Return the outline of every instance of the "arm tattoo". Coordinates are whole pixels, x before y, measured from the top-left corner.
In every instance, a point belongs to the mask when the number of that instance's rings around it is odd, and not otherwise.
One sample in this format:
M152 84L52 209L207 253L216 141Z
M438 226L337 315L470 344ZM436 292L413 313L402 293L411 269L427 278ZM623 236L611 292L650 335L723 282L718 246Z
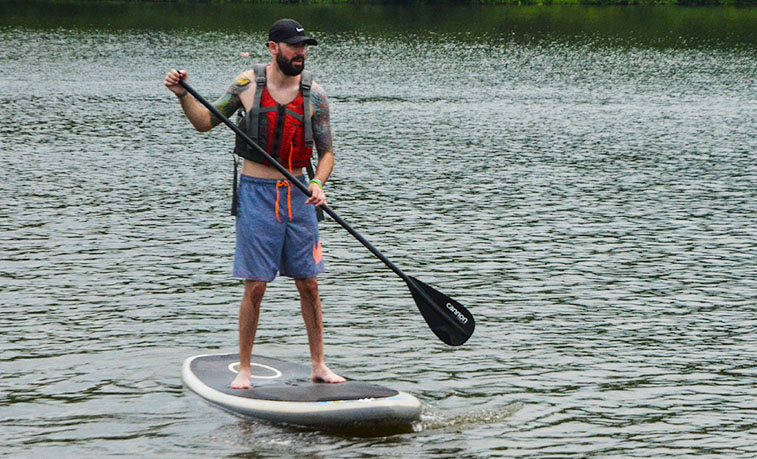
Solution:
M328 152L333 153L332 137L330 125L330 119L328 99L325 92L320 86L313 84L311 95L311 100L313 113L312 118L313 135L319 158Z
M250 87L250 80L244 73L236 78L235 82L230 86L226 93L217 100L213 104L222 114L228 118L232 116L242 105L239 95ZM214 127L219 124L221 120L211 113L211 123Z

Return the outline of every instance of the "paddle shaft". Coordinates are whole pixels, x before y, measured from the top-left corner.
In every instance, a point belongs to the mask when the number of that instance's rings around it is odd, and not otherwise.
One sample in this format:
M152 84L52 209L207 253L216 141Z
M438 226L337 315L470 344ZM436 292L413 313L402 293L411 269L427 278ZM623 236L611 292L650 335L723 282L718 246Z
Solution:
M297 179L282 165L256 143L237 126L233 123L214 106L209 102L182 79L180 83L189 93L225 124L241 137L292 183L296 186L309 197L313 194L301 181ZM385 264L399 276L409 285L413 285L412 280L401 270L352 227L333 210L325 204L320 206L322 210L338 223Z

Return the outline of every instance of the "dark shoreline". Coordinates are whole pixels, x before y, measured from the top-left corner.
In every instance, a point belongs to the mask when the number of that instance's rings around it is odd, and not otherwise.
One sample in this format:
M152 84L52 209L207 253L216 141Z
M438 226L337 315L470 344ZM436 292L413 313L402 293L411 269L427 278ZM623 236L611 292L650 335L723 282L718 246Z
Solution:
M757 0L293 0L150 0L44 0L44 3L64 4L69 3L102 3L106 4L133 3L164 3L187 4L234 4L287 5L352 5L361 6L376 5L417 6L421 5L430 6L436 5L445 6L473 6L496 5L529 6L574 5L597 6L607 5L620 6L653 5L706 6L739 6L744 7L757 6Z

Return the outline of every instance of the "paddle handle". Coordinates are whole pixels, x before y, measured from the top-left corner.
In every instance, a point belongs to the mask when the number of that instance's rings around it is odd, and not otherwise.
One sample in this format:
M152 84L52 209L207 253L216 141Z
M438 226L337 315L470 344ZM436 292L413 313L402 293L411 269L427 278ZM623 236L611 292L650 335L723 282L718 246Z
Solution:
M297 179L282 165L233 123L214 106L202 96L183 79L178 82L184 88L197 100L219 119L250 145L291 182L309 197L313 194L301 181ZM391 269L407 283L413 282L409 277L344 220L338 214L325 204L319 207L346 230L386 265Z

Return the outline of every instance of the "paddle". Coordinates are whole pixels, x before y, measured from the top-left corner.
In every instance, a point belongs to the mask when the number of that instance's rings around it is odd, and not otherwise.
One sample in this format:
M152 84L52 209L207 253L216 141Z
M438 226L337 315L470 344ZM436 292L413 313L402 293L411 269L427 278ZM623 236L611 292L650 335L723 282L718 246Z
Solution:
M466 342L474 332L475 322L471 313L461 304L413 277L407 275L389 260L361 235L329 207L325 204L319 207L337 222L385 264L406 282L419 310L435 335L445 343L452 346L459 346ZM298 180L283 166L258 145L188 84L183 79L179 83L203 105L259 153L291 182L309 197L312 193L303 183Z

